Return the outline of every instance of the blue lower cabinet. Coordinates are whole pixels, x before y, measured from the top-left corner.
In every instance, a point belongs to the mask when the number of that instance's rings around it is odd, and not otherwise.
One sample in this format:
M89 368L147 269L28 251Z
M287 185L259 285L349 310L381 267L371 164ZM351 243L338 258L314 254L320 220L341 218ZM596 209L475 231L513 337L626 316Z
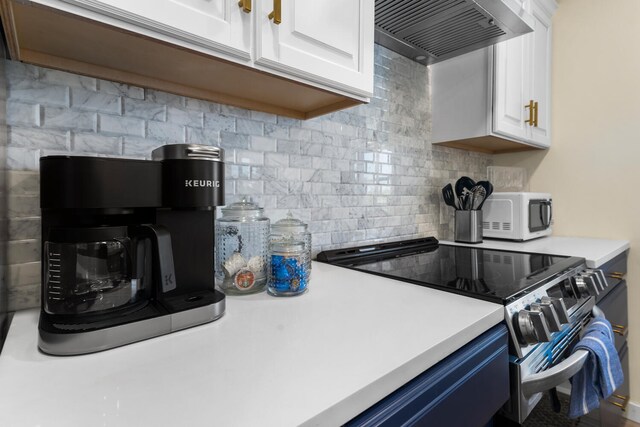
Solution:
M507 328L501 324L488 331L417 377L344 425L351 427L360 426L399 426L464 427L485 426L509 398L509 369Z
M598 296L596 300L596 305L604 312L605 316L612 326L614 333L614 346L619 353L627 341L628 329L628 289L626 280L622 280L613 286L609 286L607 294L604 297Z

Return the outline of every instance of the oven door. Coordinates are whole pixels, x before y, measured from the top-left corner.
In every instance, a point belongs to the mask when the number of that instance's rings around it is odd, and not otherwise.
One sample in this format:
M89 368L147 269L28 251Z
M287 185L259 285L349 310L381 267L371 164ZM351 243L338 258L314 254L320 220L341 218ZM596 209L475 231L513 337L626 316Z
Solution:
M585 363L587 356L587 352L583 350L570 354L573 344L579 340L582 331L591 320L591 315L605 316L601 310L594 305L594 299L590 298L589 302L577 309L577 315L569 328L567 328L551 342L542 344L524 359L511 362L510 369L512 393L509 401L503 409L505 415L509 418L520 423L524 421L543 396L544 392L559 386L577 373Z
M533 233L546 230L550 228L552 219L552 201L549 199L536 199L534 200L530 200L528 208L529 212L529 232Z

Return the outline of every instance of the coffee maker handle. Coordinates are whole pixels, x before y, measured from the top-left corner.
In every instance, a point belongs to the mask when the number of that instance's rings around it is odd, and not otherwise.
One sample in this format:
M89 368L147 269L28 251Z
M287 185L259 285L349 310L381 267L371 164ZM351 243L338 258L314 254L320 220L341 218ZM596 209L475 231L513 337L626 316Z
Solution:
M171 236L169 232L164 226L152 224L146 224L130 228L130 234L137 236L151 239L154 252L154 263L158 268L158 273L161 278L162 287L162 292L165 293L176 289L175 273L171 240Z

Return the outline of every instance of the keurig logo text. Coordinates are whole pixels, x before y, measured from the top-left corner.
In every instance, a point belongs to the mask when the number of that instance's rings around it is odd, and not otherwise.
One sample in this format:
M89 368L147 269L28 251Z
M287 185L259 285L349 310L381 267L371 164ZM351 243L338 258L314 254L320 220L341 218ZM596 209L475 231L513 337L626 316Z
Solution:
M185 187L200 187L219 188L220 186L220 181L206 180L185 180Z

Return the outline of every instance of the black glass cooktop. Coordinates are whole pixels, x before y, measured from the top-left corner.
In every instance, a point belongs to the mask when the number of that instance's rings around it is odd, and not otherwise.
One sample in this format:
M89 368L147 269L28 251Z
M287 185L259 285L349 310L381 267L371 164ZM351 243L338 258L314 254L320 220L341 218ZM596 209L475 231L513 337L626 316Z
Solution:
M507 303L547 282L568 269L578 266L584 262L583 258L492 250L469 247L442 245L434 238L427 238L322 252L318 256L318 261L324 262L421 285L440 289L494 302Z

